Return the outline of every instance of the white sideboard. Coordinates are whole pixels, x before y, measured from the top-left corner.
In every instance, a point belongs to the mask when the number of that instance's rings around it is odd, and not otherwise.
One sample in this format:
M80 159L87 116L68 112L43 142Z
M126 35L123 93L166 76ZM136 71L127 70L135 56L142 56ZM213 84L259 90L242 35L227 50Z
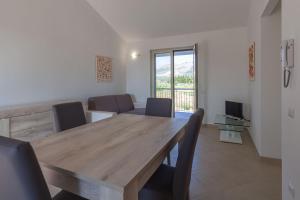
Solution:
M45 137L55 132L53 116L52 111L52 106L56 104L69 102L73 102L75 100L65 100L61 101L55 101L39 103L24 105L9 107L4 107L0 108L0 135L7 137L14 138L26 141L31 141L43 137ZM98 111L87 111L87 106L86 102L83 102L84 108L86 113L87 121L90 122L94 122L108 118L112 117L116 114L114 113Z

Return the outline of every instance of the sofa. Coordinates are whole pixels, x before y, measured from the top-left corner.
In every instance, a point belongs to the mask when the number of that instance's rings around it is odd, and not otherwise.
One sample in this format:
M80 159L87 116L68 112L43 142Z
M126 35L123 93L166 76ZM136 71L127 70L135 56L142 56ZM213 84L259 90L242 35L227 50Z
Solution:
M111 112L119 114L122 113L135 114L140 115L144 115L145 113L145 108L135 108L133 101L130 95L128 94L123 94L121 95L112 95L104 96L92 97L88 99L88 110L97 111Z

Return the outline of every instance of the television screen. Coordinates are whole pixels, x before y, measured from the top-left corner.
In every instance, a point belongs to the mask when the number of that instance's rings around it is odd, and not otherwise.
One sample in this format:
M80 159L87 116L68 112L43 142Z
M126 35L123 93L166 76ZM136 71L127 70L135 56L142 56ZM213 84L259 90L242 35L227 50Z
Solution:
M226 112L225 114L229 116L237 117L238 118L243 119L243 104L241 103L229 101L226 101L225 104L225 112Z

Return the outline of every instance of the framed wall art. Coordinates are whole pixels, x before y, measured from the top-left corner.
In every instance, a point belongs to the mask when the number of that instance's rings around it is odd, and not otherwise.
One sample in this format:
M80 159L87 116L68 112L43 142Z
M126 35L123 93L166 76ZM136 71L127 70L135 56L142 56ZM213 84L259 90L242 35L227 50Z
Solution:
M108 57L101 56L97 56L96 59L96 76L97 82L106 81L111 81L112 79L112 58Z
M249 79L252 81L256 80L255 79L255 42L254 42L250 45L249 50Z

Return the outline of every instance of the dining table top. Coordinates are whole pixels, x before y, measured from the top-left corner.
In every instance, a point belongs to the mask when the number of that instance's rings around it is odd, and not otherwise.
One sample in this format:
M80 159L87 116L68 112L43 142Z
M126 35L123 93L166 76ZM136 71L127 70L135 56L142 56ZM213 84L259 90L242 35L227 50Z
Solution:
M155 168L159 165L151 166L159 156L165 155L179 140L183 136L184 128L187 122L187 119L166 118L127 114L121 114L101 121L88 124L65 131L53 134L45 138L33 141L32 145L42 168L46 168L61 174L66 174L78 180L88 182L101 187L107 187L113 190L123 191L131 184L136 181L136 188L141 189L146 180L138 179L150 168ZM152 169L150 173L147 177L149 178L156 169Z

